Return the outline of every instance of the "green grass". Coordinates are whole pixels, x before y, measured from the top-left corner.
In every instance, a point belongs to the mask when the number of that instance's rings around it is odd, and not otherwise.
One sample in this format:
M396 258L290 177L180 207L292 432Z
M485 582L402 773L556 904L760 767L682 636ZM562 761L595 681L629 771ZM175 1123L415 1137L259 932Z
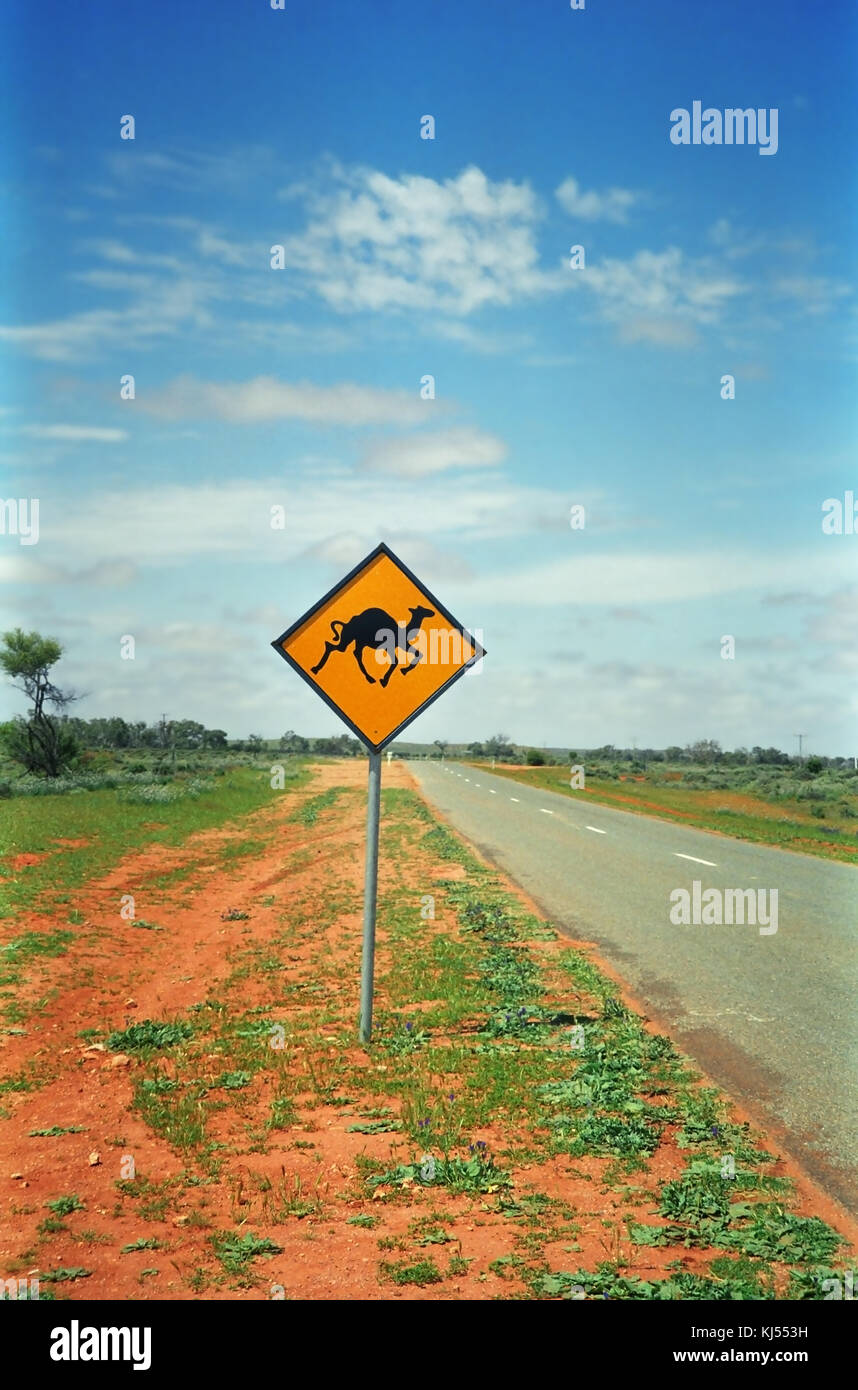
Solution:
M212 1088L221 1088L229 1090L237 1090L242 1089L249 1085L252 1079L251 1075L247 1072L242 1070L232 1071L233 1072L224 1073L212 1083Z
M206 1137L206 1124L210 1108L205 1101L205 1089L199 1086L180 1089L177 1082L167 1086L147 1085L148 1077L135 1083L133 1102L134 1107L153 1131L173 1147L181 1151L193 1150L204 1144Z
M333 806L341 796L350 794L351 789L343 786L336 786L305 800L302 804L289 819L308 828L316 824L320 812Z
M187 1040L194 1033L191 1024L182 1021L168 1022L159 1022L151 1020L143 1020L133 1024L124 1030L111 1032L107 1040L107 1047L117 1052L138 1051L149 1052L162 1050Z
M732 1275L722 1274L717 1277L679 1271L661 1279L651 1281L623 1274L605 1262L594 1272L580 1269L572 1273L560 1272L540 1275L533 1282L538 1297L594 1298L624 1301L696 1300L712 1301L759 1300L773 1296L761 1278L740 1267Z
M210 788L198 797L182 797L162 804L136 803L122 798L120 789L87 790L76 793L0 799L0 840L10 858L22 852L47 854L47 858L18 872L3 886L3 902L0 917L12 917L38 903L43 912L91 879L101 877L127 854L154 844L179 846L193 834L235 821L268 804L277 796L289 795L306 785L310 775L306 763L299 765L282 791L271 791L268 768L236 767L213 779ZM237 847L220 846L218 853L230 859L254 852L255 840L237 841ZM55 844L57 839L85 839L86 844L75 849ZM179 774L174 780L179 787L187 778Z
M347 1133L377 1134L397 1131L401 1128L400 1123L393 1119L374 1121L360 1122L347 1126Z
M0 1096L7 1094L18 1092L24 1093L36 1090L46 1084L52 1073L52 1069L44 1059L29 1058L18 1072L0 1079Z
M142 1236L133 1242L123 1245L120 1250L120 1254L132 1253L144 1250L156 1250L164 1248L164 1243L155 1237L143 1238Z
M162 1222L166 1220L174 1204L177 1184L175 1180L156 1181L139 1173L135 1178L118 1180L115 1184L116 1189L121 1198L127 1198L137 1201L136 1213L142 1220ZM116 1214L120 1213L123 1208L119 1205Z
M29 1137L59 1137L65 1134L85 1132L85 1127L79 1126L59 1126L55 1125L48 1128L36 1129L29 1131Z
M398 1286L413 1285L422 1287L443 1282L444 1277L433 1260L426 1259L409 1265L406 1261L392 1262L382 1261L379 1267L380 1276Z
M38 1001L35 1005L26 1006L15 997L15 990L20 986L27 966L40 959L57 957L65 954L76 933L64 930L41 932L29 931L0 946L0 997L3 1001L2 1014L9 1024L22 1023L33 1011L37 1012L44 1001Z
M776 1269L782 1290L790 1271L828 1271L838 1254L838 1239L826 1224L789 1211L790 1185L766 1175L767 1156L748 1127L731 1121L723 1098L698 1080L667 1038L652 1035L618 998L616 988L582 954L540 949L556 933L531 915L410 790L384 789L381 851L388 869L377 908L384 951L379 960L375 1036L368 1057L356 1047L343 986L354 966L330 947L329 925L359 909L359 892L345 871L329 873L323 898L311 885L282 900L274 934L262 944L241 930L233 934L229 977L183 1018L142 1021L109 1035L110 1048L136 1053L133 1106L151 1130L181 1155L184 1172L161 1184L142 1177L116 1184L126 1215L136 1221L166 1221L192 1187L218 1180L221 1163L230 1174L234 1229L208 1237L217 1260L187 1276L197 1294L229 1278L248 1287L256 1257L279 1253L279 1247L249 1231L302 1221L301 1234L315 1241L337 1220L378 1232L384 1248L404 1256L378 1268L384 1282L421 1285L467 1276L470 1265L458 1247L443 1270L416 1247L451 1245L449 1197L474 1220L504 1221L510 1246L493 1271L516 1283L507 1296L633 1298L772 1298ZM575 1173L577 1160L603 1202L607 1262L592 1270L550 1275L546 1245L561 1238L574 1252L577 1212L537 1191L520 1170L544 1165ZM321 1147L313 1154L312 1131L332 1124L355 1135L391 1137L354 1155L358 1177L339 1196L374 1209L351 1216L328 1196ZM662 1243L675 1258L662 1280L636 1280L620 1259L620 1240L635 1259L651 1259L635 1246ZM668 1182L656 1182L649 1161L668 1134L686 1155L687 1168ZM244 1163L247 1153L283 1151L282 1179L271 1180ZM311 827L329 806L331 826L350 804L336 787L312 801ZM709 1266L690 1276L678 1263L689 1247L710 1248ZM390 1231L391 1207L411 1205L418 1189L420 1219ZM208 1137L209 1116L226 1109L228 1148ZM299 1177L286 1155L297 1149L318 1175ZM424 892L436 895L436 921L420 918ZM736 1179L722 1179L719 1165L725 1152L736 1160ZM823 1284L818 1277L794 1284L809 1299ZM210 1229L203 1193L192 1224ZM312 960L297 962L293 948L310 942ZM155 1238L139 1238L128 1250L158 1249ZM270 1047L274 1025L283 1020L280 1051ZM157 1069L163 1051L170 1050L170 1075ZM311 1132L309 1139L277 1134L288 1129ZM259 1003L247 1009L248 980ZM444 879L443 865L465 872ZM492 1153L479 1135L495 1134ZM251 1175L234 1180L236 1166Z
M69 1215L76 1211L84 1209L84 1202L75 1194L71 1194L46 1202L45 1206L55 1213L56 1216L61 1217Z
M242 1275L246 1273L250 1261L260 1256L267 1256L282 1253L282 1247L269 1239L256 1237L252 1232L243 1233L223 1231L210 1237L210 1241L226 1273L233 1275Z
M63 1221L57 1218L45 1218L38 1224L37 1229L40 1235L49 1235L67 1232L68 1228Z
M45 932L29 931L0 947L0 987L19 980L19 968L40 957L54 957L64 954L76 935L72 932L63 930L56 930Z
M824 824L820 825L809 800L794 796L766 796L761 790L745 791L739 778L723 789L683 785L682 781L666 780L662 772L651 770L642 781L587 775L586 790L570 788L568 767L497 767L492 770L492 775L508 778L527 786L567 796L585 804L595 802L625 811L657 817L753 842L809 853L854 864L858 861L858 797L840 791L838 802L825 808ZM748 799L748 806L729 805L733 795ZM795 793L806 792L805 784L795 781ZM488 771L485 764L471 763L476 770Z
M824 1222L794 1215L777 1199L791 1196L791 1184L761 1171L772 1159L746 1125L731 1122L723 1097L704 1085L666 1037L650 1034L591 962L570 948L555 959L550 998L569 980L568 1002L550 1004L541 954L528 945L555 935L525 912L480 862L407 791L386 795L382 824L382 853L390 865L420 858L463 865L466 878L426 878L437 894L436 923L430 928L419 918L420 893L392 881L379 902L379 922L388 937L390 962L377 1012L376 1052L384 1055L385 1071L376 1093L399 1098L402 1130L413 1156L385 1166L360 1154L356 1160L366 1188L387 1202L410 1202L413 1189L433 1186L478 1197L494 1194L500 1210L527 1225L527 1235L511 1269L539 1297L557 1296L574 1283L585 1297L711 1299L773 1297L775 1266L829 1265L841 1242ZM627 1218L633 1246L640 1238L681 1251L691 1245L727 1251L704 1277L680 1270L662 1282L627 1278L622 1268L559 1277L542 1288L542 1249L559 1221L571 1233L570 1219L537 1194L517 1199L514 1186L519 1162L550 1161L555 1154L603 1159L601 1185L621 1193L632 1172L647 1173L668 1125L687 1154L688 1171L661 1186L654 1206L670 1223L661 1229ZM473 1141L474 1130L501 1125L526 1134L496 1158ZM732 1153L737 1169L735 1179L720 1178L723 1154ZM606 1240L626 1239L619 1216ZM447 925L456 916L460 939L452 940ZM411 1014L407 1005L420 1000L432 1002ZM344 1090L352 1086L348 1073L339 1078Z
M496 1166L492 1156L480 1154L471 1158L449 1157L436 1159L431 1155L418 1163L397 1165L393 1168L369 1175L366 1180L368 1187L372 1190L382 1185L400 1186L406 1183L427 1187L442 1187L454 1194L490 1192L511 1184L511 1177Z

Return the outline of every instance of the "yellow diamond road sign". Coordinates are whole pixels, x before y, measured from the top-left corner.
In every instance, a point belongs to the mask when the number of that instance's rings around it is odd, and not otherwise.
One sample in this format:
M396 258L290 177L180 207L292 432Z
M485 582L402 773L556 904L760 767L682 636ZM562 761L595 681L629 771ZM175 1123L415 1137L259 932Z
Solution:
M272 644L372 751L377 753L485 653L481 646L383 542Z

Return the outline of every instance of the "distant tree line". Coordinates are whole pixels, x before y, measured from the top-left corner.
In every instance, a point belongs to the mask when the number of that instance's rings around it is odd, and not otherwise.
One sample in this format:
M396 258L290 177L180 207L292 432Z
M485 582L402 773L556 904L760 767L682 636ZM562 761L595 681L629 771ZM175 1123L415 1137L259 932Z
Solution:
M183 750L228 748L227 732L220 729L208 729L201 723L191 720L161 720L148 724L144 721L127 721L119 716L85 719L67 715L61 722L82 747L88 749L104 749L116 751L124 749L172 749Z
M128 721L119 716L81 719L66 712L79 696L52 680L52 670L64 652L57 640L17 628L0 636L0 670L29 700L29 710L0 725L0 753L29 772L55 777L78 762L84 750L160 750L179 751L224 751L353 757L366 756L362 742L344 733L332 737L310 738L289 730L276 742L253 733L245 740L229 740L224 729L208 729L199 721L162 717L156 722ZM481 742L455 744L439 738L422 756L443 758L448 754L539 765L564 763L627 764L633 771L645 771L650 764L716 768L743 767L798 767L800 776L815 776L824 771L855 770L853 758L813 755L800 759L775 747L723 750L718 740L702 739L682 747L621 749L609 744L582 752L527 748L515 745L506 733L497 733Z
M92 750L146 749L187 751L192 750L217 750L256 753L274 751L296 754L315 754L333 756L361 756L365 750L357 739L344 734L333 737L311 738L289 731L276 740L267 740L254 732L245 739L229 740L225 730L207 728L198 721L183 719L174 720L163 718L152 723L141 721L127 721L118 716L87 719L65 716L59 721L81 748Z
M343 734L332 737L314 738L305 737L290 730L281 736L277 746L279 752L295 754L314 754L337 757L356 757L365 756L366 751L364 745L356 738Z
M772 746L723 750L718 740L702 739L684 746L672 745L664 749L635 747L623 748L608 744L596 748L564 751L515 745L506 735L498 734L482 742L474 741L467 744L457 744L437 739L432 747L438 751L433 756L445 757L448 753L455 757L491 758L536 766L570 763L622 763L630 765L632 770L643 771L651 764L721 767L801 767L813 774L826 770L848 769L853 767L852 757L812 755L801 758Z

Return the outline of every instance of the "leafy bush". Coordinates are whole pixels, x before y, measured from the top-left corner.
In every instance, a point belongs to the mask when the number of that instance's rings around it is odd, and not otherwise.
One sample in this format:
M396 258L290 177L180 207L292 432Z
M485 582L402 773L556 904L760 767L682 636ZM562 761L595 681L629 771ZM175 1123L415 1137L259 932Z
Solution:
M240 1274L244 1272L250 1260L260 1255L272 1255L281 1253L283 1248L269 1239L256 1237L251 1231L243 1235L225 1231L213 1235L210 1240L227 1273L232 1274Z
M193 1030L189 1024L181 1022L168 1023L149 1020L143 1020L122 1031L112 1031L107 1040L107 1045L111 1050L118 1051L140 1050L150 1048L159 1050L183 1042L192 1036Z

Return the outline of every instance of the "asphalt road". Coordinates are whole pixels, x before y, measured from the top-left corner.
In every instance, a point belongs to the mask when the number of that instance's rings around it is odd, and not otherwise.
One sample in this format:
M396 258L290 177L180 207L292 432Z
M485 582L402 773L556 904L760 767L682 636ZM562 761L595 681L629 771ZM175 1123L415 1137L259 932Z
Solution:
M773 1134L831 1196L858 1212L858 1173L854 1164L858 1117L858 868L753 844L529 787L461 764L415 761L408 763L429 801L490 859L502 868L571 936L591 943L683 1050ZM763 889L765 916L777 889L777 932L761 935L759 925L675 925L671 920L671 891L682 888L691 893L694 879L706 889Z

